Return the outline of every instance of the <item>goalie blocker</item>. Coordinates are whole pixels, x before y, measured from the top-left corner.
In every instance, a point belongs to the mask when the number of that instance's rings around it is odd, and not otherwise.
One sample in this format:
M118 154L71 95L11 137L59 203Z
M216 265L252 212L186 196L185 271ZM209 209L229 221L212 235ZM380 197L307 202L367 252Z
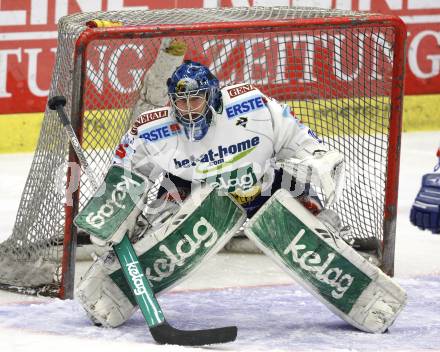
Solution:
M348 245L337 234L333 233L285 190L278 190L245 226L245 233L261 250L275 261L278 265L322 302L333 312L350 324L363 331L374 333L384 332L394 321L406 303L406 293L401 287L379 269L371 264Z

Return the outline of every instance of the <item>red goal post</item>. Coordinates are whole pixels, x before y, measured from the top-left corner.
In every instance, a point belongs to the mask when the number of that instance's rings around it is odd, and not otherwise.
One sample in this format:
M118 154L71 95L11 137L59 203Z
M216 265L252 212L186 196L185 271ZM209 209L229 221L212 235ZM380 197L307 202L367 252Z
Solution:
M257 7L228 9L187 9L85 13L68 16L60 20L58 53L49 96L66 95L68 102L66 108L92 168L101 180L108 167L115 147L132 120L132 108L138 98L143 76L154 61L162 38L179 37L189 45L186 57L207 64L223 85L243 81L253 84L270 96L291 105L296 114L330 146L343 152L347 161L347 184L342 199L334 208L342 215L344 224L350 224L358 237L376 236L382 243L381 267L387 274L393 274L399 164L406 30L402 21L395 16L310 8ZM46 273L41 279L26 282L29 276L14 272L0 273L0 288L20 287L22 292L37 292L67 298L73 297L75 253L77 238L73 217L91 195L91 185L76 165L78 161L54 113L47 109L35 156L24 191L12 236L0 245L3 264L24 266L37 278L42 266ZM90 28L85 23L96 19L117 22L117 26Z

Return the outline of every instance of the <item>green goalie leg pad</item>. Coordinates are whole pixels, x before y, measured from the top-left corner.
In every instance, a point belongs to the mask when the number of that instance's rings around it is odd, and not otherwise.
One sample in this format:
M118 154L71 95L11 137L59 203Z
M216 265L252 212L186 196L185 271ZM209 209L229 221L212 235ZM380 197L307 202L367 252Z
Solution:
M264 205L245 226L245 232L248 237L255 242L260 249L271 258L292 277L326 305L330 310L349 323L359 329L367 332L378 333L383 332L391 325L405 305L406 299L405 291L379 269L371 264L356 252L335 234L330 233L322 223L285 190L279 190Z
M135 243L134 248L139 258L139 262L155 293L161 292L175 286L202 264L207 258L216 253L223 247L246 220L246 214L244 210L231 196L223 194L205 188L193 191L190 197L186 199L179 211L158 229L146 234L139 242ZM135 300L120 268L119 269L110 274L111 278L135 306Z

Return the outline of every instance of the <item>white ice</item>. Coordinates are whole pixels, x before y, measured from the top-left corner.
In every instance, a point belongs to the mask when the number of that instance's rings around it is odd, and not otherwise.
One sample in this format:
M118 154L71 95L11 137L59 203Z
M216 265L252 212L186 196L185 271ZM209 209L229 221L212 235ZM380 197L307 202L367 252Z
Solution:
M345 351L397 351L440 350L440 236L421 231L411 225L408 219L410 207L419 188L422 175L431 171L436 161L435 152L440 140L440 132L425 132L421 133L404 133L402 142L395 268L396 279L408 292L408 305L387 334L373 335L357 331L335 316L262 255L219 254L195 275L169 293L159 298L170 323L176 327L190 329L220 326L233 324L238 326L239 332L236 342L202 349L228 351L302 351L332 350ZM0 351L48 351L52 350L93 352L128 351L188 351L201 349L155 345L141 316L139 312L122 327L115 329L104 329L91 326L82 310L75 301L17 295L0 291ZM0 155L0 241L8 237L11 232L22 189L33 157L27 154L17 155ZM82 271L89 264L80 264L77 270Z

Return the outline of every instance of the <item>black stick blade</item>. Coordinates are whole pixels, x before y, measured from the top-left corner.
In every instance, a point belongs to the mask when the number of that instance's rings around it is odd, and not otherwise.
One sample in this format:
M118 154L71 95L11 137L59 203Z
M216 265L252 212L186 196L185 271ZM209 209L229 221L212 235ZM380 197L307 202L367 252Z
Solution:
M165 321L165 322L154 327L150 327L150 332L156 342L160 344L167 344L187 346L199 346L230 342L235 340L237 336L237 327L234 326L202 330L195 330L189 331L177 329L171 326Z
M65 106L66 104L66 98L63 96L55 96L48 100L48 105L51 110L56 110L58 106Z

